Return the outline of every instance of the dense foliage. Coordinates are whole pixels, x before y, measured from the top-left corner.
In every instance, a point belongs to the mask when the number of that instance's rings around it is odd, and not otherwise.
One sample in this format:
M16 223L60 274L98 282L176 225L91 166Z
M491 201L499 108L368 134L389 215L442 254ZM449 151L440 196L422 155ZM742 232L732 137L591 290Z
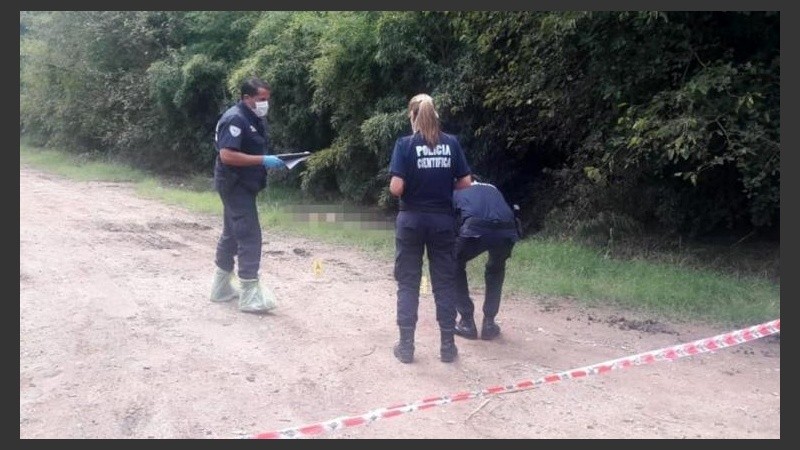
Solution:
M211 141L216 117L238 98L238 82L250 75L260 75L273 86L269 123L274 152L309 150L316 153L303 167L283 175L283 181L319 199L341 199L389 208L387 165L394 139L410 130L404 109L410 96L423 91L435 97L445 129L460 136L474 171L497 184L510 200L522 204L528 229L568 233L647 228L693 236L723 232L777 231L780 208L780 20L778 12L437 12L59 11L20 13L20 133L36 142L116 158L164 173L210 173L214 153Z

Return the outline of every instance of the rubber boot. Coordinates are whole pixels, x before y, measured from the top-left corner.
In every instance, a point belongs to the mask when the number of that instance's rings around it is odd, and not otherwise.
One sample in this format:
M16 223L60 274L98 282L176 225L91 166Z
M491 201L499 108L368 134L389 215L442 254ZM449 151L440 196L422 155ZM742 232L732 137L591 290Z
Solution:
M440 329L441 337L440 358L442 362L451 362L455 360L457 356L458 352L454 339L454 329Z
M211 301L216 302L227 302L239 296L239 292L234 287L231 282L233 275L231 272L227 272L217 267L214 275L210 298Z
M258 279L246 280L248 279L241 279L242 291L239 300L239 309L244 312L257 313L265 313L275 308L277 304L274 293L270 289L262 287Z
M414 351L414 339L415 327L399 327L400 333L400 338L393 348L394 356L403 363L410 363L413 361Z

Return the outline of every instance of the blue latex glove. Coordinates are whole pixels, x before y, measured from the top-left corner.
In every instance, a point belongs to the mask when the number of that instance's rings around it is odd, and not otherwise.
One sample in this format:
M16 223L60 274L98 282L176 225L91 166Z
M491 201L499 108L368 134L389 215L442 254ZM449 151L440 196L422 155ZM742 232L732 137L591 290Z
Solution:
M285 163L279 158L273 155L264 155L262 164L267 168L281 168L286 167Z

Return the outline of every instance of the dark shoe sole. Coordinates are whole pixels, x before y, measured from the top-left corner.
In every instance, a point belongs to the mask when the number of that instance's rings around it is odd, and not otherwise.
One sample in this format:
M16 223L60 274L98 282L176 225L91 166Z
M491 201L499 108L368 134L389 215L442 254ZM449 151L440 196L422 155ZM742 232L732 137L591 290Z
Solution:
M453 354L442 354L440 355L440 359L442 362L449 363L454 361L457 357L457 353Z
M481 337L482 340L493 340L501 335L500 331L498 330L499 331L486 332L482 332Z
M407 364L413 362L413 353L409 355L410 354L405 354L401 352L398 346L393 347L393 353L396 358L401 362Z
M459 325L456 325L454 329L454 334L467 339L474 340L478 338L477 330L471 331L464 330L464 329L459 327Z

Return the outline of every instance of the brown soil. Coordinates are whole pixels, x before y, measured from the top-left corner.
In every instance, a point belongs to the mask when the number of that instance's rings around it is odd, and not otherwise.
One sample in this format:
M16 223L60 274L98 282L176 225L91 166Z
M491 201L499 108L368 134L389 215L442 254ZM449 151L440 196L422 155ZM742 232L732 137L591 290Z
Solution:
M20 438L235 438L358 414L424 398L503 385L733 331L700 323L674 323L610 309L588 308L564 298L510 296L504 299L498 319L504 333L496 342L457 340L461 356L450 365L438 360L438 332L430 293L421 298L415 363L401 365L390 352L395 339L395 290L391 262L349 249L266 230L261 280L273 288L281 305L270 315L240 313L234 303L218 304L208 301L215 246L222 220L138 197L127 183L75 182L26 168L20 168ZM776 335L717 351L543 386L534 389L454 403L319 435L329 438L780 438L780 338ZM322 261L322 273L313 272L314 261ZM472 289L480 298L482 283Z

